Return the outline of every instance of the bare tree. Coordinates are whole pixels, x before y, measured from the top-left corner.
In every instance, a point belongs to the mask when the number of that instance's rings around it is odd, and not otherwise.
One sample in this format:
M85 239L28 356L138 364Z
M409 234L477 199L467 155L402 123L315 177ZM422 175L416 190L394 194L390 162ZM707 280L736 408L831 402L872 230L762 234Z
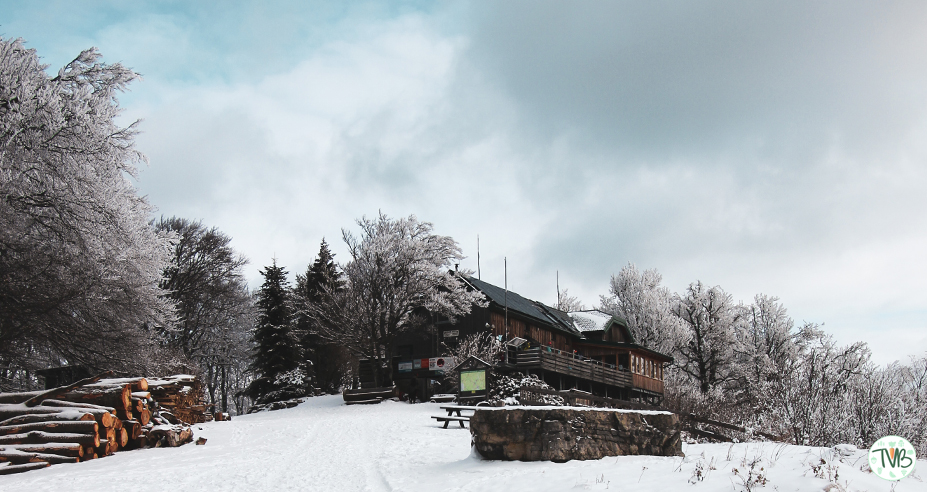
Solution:
M718 287L707 287L699 281L689 285L685 297L677 296L673 311L682 322L684 335L677 344L675 353L679 370L693 379L702 393L707 393L712 389L732 379L733 346L735 342L735 324L740 322L742 316L741 309L733 304L732 297Z
M850 402L850 389L854 380L861 375L869 358L869 350L865 343L859 342L840 348L833 339L813 323L805 323L793 337L799 350L789 364L782 369L782 377L773 388L775 397L779 403L776 410L782 420L788 423L795 444L828 445L856 440L856 435L852 433L853 423Z
M396 338L401 334L422 330L429 322L429 312L453 319L469 312L472 305L484 303L481 293L469 291L450 267L463 258L459 246L451 237L432 234L433 224L418 221L415 216L394 220L381 213L376 220L364 218L357 221L362 231L358 238L345 229L342 233L352 259L343 267L345 287L340 293L330 293L314 314L321 323L323 336L348 348L392 374L391 362ZM379 371L375 371L376 384L381 384Z
M200 222L193 222L183 218L171 217L155 223L156 230L172 233L174 237L172 261L164 270L161 286L176 305L177 321L174 325L162 327L161 334L165 341L183 352L185 356L195 359L215 352L213 345L236 319L247 314L250 309L251 301L243 273L243 267L248 263L247 259L236 253L230 245L231 238L215 228L208 229Z

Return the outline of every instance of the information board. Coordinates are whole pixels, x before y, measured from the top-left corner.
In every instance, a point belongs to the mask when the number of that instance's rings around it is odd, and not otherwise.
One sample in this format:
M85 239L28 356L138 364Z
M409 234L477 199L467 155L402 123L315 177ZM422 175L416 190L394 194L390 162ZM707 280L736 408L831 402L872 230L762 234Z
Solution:
M461 393L473 393L486 391L486 370L474 370L472 371L461 371L460 376L460 389Z

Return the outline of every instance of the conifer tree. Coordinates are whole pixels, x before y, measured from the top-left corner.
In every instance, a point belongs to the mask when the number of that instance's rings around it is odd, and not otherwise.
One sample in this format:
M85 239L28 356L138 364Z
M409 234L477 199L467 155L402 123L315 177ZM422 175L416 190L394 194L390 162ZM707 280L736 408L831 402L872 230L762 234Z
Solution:
M275 259L272 266L265 267L261 273L266 279L257 295L258 323L253 335L255 347L250 368L257 376L245 392L258 404L294 398L305 395L308 384L306 376L299 368L299 352L297 342L292 332L292 310L289 295L289 286L286 277L287 272L281 267L277 266Z
M311 306L317 306L325 297L339 293L344 287L344 281L326 241L323 239L316 259L307 269L305 275L297 275L296 286L294 290L295 297L298 304L297 325L304 367L307 372L311 370L316 382L322 390L330 393L339 391L341 385L346 383L349 376L350 366L350 354L343 346L323 339L319 336L319 328L312 314Z

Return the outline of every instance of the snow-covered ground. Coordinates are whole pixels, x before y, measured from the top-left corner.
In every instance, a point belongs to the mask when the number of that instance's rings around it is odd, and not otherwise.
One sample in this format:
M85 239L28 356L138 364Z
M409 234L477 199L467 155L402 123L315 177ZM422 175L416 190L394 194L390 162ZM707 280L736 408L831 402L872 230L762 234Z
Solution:
M893 485L868 472L864 450L845 456L834 450L767 443L684 445L685 458L642 457L612 457L594 461L573 461L565 463L483 461L471 452L469 430L452 427L444 429L429 416L443 414L438 404L410 404L391 402L367 406L345 406L340 396L315 397L295 408L239 417L230 422L215 422L197 426L195 435L208 438L206 445L121 452L111 457L78 464L59 465L18 475L0 476L0 491L117 491L122 492L149 491L507 491L619 490L624 491L746 491L745 479L751 472L765 476L766 484L751 484L752 490L785 491L890 491ZM915 473L897 484L895 491L927 491L927 462L919 460Z

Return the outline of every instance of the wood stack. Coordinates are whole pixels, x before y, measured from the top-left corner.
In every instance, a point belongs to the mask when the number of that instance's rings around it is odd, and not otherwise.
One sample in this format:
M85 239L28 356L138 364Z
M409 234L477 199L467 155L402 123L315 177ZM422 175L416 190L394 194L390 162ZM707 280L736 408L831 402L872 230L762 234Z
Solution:
M158 406L149 390L148 380L144 378L102 379L102 375L69 385L45 391L0 394L0 475L22 472L61 463L71 463L108 456L119 450L153 446L178 446L192 439L192 432L189 426L179 422L170 422L156 412Z
M203 385L193 375L176 375L171 377L152 379L148 380L149 390L154 400L158 403L160 415L171 423L185 422L191 424L204 422L211 419L211 414L207 413L204 397Z

